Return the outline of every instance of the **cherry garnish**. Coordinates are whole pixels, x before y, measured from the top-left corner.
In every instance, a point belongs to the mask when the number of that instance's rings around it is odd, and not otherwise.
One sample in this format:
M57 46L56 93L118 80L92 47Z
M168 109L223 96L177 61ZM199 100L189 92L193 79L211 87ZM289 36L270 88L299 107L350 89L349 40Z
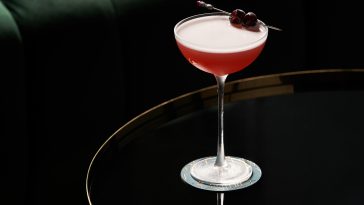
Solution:
M249 27L250 26L255 26L257 22L257 18L256 14L252 12L247 12L249 13L246 13L242 19L242 25Z
M217 11L222 12L229 15L229 19L231 24L236 25L241 25L247 27L252 27L256 25L258 21L256 14L252 12L245 13L244 11L240 9L236 9L231 13L225 11L214 7L213 5L205 3L204 1L197 1L197 6L200 7L205 8L209 10L213 10ZM279 31L282 31L282 29L272 26L267 25L268 28Z
M236 9L230 14L229 19L232 24L236 24L237 25L242 24L243 19L246 14L243 10L239 9Z

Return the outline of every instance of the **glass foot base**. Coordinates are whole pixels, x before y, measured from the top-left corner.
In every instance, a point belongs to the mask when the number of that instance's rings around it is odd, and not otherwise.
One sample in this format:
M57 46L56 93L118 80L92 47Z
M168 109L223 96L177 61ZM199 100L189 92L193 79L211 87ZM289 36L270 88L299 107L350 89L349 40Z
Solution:
M214 166L215 162L215 157L208 157L210 158L205 158L197 161L191 168L191 176L196 180L202 183L210 185L229 185L238 184L243 182L250 178L252 174L252 167L243 160L238 158L226 157L226 165L221 167Z
M252 185L260 179L261 175L261 171L259 167L254 163L248 160L240 158L232 157L226 157L227 166L219 167L215 167L214 165L216 157L208 157L206 158L198 159L188 164L182 169L181 174L181 178L187 183L197 188L206 190L215 191L230 191L245 188Z

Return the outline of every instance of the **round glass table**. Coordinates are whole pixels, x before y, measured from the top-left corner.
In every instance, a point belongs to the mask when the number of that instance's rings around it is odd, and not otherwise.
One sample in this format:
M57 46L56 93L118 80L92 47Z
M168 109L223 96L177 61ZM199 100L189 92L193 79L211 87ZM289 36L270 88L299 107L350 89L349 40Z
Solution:
M261 179L255 185L240 190L218 193L199 189L184 183L180 177L180 171L188 162L203 157L216 155L217 115L216 86L208 87L176 98L159 105L139 115L120 128L103 143L90 162L86 180L86 190L89 203L94 205L121 204L178 204L290 204L364 204L364 69L331 69L277 74L243 79L227 83L225 94L225 143L227 155L237 156L251 160L260 166L262 173Z

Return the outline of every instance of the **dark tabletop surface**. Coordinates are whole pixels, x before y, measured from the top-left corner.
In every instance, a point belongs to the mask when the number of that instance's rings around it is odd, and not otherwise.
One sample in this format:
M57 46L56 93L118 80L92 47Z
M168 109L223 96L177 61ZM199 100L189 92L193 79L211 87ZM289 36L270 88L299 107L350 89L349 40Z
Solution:
M224 193L224 204L364 204L364 198L364 86L364 70L356 69L343 71L335 69L289 73L258 77L229 82L226 87L225 100L225 146L226 154L241 157L252 161L259 165L262 170L262 178L254 185L245 189ZM196 189L184 183L180 178L180 171L185 164L197 158L216 155L217 128L216 87L209 87L204 89L181 96L151 109L140 115L116 131L100 148L91 162L87 178L86 189L90 202L95 205L107 204L217 204L219 193Z

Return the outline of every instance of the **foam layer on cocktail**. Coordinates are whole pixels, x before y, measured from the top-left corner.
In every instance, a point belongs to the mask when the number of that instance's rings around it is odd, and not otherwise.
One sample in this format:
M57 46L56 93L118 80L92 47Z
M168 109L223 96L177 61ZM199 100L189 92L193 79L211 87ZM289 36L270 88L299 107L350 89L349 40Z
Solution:
M229 16L221 15L213 15L211 16L206 16L190 20L177 27L175 32L177 41L185 46L195 50L206 52L221 53L226 53L237 52L251 49L264 43L267 37L268 29L259 22L254 31L244 28L232 26L229 20Z

